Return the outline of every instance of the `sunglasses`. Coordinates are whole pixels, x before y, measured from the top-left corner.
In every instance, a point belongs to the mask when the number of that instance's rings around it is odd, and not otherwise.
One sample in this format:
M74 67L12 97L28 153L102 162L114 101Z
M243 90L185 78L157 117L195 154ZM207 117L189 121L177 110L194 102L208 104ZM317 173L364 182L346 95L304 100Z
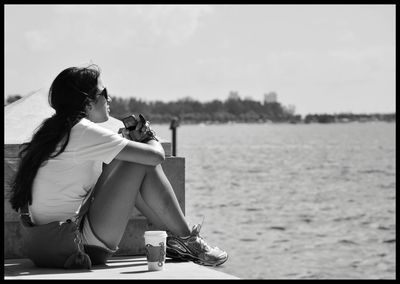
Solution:
M98 96L104 96L104 97L106 100L107 102L109 100L109 96L106 88L104 88L101 93L98 94Z

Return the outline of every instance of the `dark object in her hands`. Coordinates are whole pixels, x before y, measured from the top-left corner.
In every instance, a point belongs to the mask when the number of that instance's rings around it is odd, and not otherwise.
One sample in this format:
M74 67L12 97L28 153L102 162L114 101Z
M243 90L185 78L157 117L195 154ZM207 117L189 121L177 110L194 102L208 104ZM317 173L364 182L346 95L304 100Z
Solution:
M135 129L136 127L139 122L133 114L123 119L122 120L126 129L130 131L136 130ZM159 140L155 137L155 133L153 130L149 130L146 134L147 137L142 140L141 140L138 142L146 143L151 140L155 140L157 141ZM144 116L141 114L139 114L139 118L142 123L143 127L146 123L146 120ZM132 139L132 136L131 135L131 139L134 140L136 139Z
M137 125L138 123L138 122L135 116L133 114L127 117L122 119L122 123L123 122L126 129L130 131L133 131Z
M134 130L135 130L136 126L137 126L138 122L135 116L133 114L129 116L122 119L122 123L123 122L126 129L130 132ZM135 140L130 134L129 135L129 136L131 140Z
M142 114L139 114L139 117L143 125L145 125L146 124L146 120Z
M158 139L154 136L156 135L154 131L150 129L148 129L150 130L146 133L148 137L143 140L139 141L145 143L146 143L151 140L155 140L158 141ZM145 125L147 121L143 115L141 114L139 114L139 117L143 125Z

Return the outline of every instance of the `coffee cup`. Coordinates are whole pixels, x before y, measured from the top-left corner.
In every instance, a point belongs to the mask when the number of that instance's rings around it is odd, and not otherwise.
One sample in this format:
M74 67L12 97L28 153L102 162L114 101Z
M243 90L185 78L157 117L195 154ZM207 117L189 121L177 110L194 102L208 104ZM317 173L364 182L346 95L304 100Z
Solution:
M147 261L149 270L154 271L163 270L165 265L166 249L166 243L167 233L164 231L145 231L144 237L145 243L145 248Z

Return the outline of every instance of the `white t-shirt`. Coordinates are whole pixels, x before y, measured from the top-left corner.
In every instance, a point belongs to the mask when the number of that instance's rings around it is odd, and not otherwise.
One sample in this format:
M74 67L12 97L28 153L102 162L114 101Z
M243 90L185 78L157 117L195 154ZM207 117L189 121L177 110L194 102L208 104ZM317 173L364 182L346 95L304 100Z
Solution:
M116 156L127 144L129 140L124 138L118 134L96 124L85 118L72 127L69 141L64 152L54 158L49 159L38 171L37 175L34 180L32 190L32 203L29 208L32 217L32 221L36 224L45 224L54 221L64 221L74 216L78 212L83 201L95 184L102 172L102 167L103 163L109 164Z

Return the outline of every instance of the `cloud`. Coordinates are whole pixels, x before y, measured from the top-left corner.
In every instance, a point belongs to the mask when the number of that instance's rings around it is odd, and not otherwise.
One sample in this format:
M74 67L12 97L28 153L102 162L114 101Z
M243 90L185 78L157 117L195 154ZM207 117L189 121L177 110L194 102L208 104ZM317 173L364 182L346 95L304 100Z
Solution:
M77 40L85 44L93 43L93 39L99 44L107 44L113 47L126 47L127 45L158 46L174 46L179 45L191 38L202 25L203 17L213 12L213 7L206 5L92 5L56 5L53 10L58 16L56 27L48 27L52 30L52 34L59 33L63 33L70 36L74 35Z
M349 30L344 30L346 31L342 31L342 32L338 38L338 41L344 43L351 43L355 42L357 38L356 39L355 33Z
M164 38L168 42L174 45L178 45L192 36L200 26L202 17L208 13L212 12L212 8L209 6L176 5L175 5L173 6L157 6L150 10L147 16L152 32L157 36Z
M25 32L24 37L27 43L29 48L34 51L49 51L53 48L53 44L51 40L50 39L49 35L46 31L40 30L32 30Z

